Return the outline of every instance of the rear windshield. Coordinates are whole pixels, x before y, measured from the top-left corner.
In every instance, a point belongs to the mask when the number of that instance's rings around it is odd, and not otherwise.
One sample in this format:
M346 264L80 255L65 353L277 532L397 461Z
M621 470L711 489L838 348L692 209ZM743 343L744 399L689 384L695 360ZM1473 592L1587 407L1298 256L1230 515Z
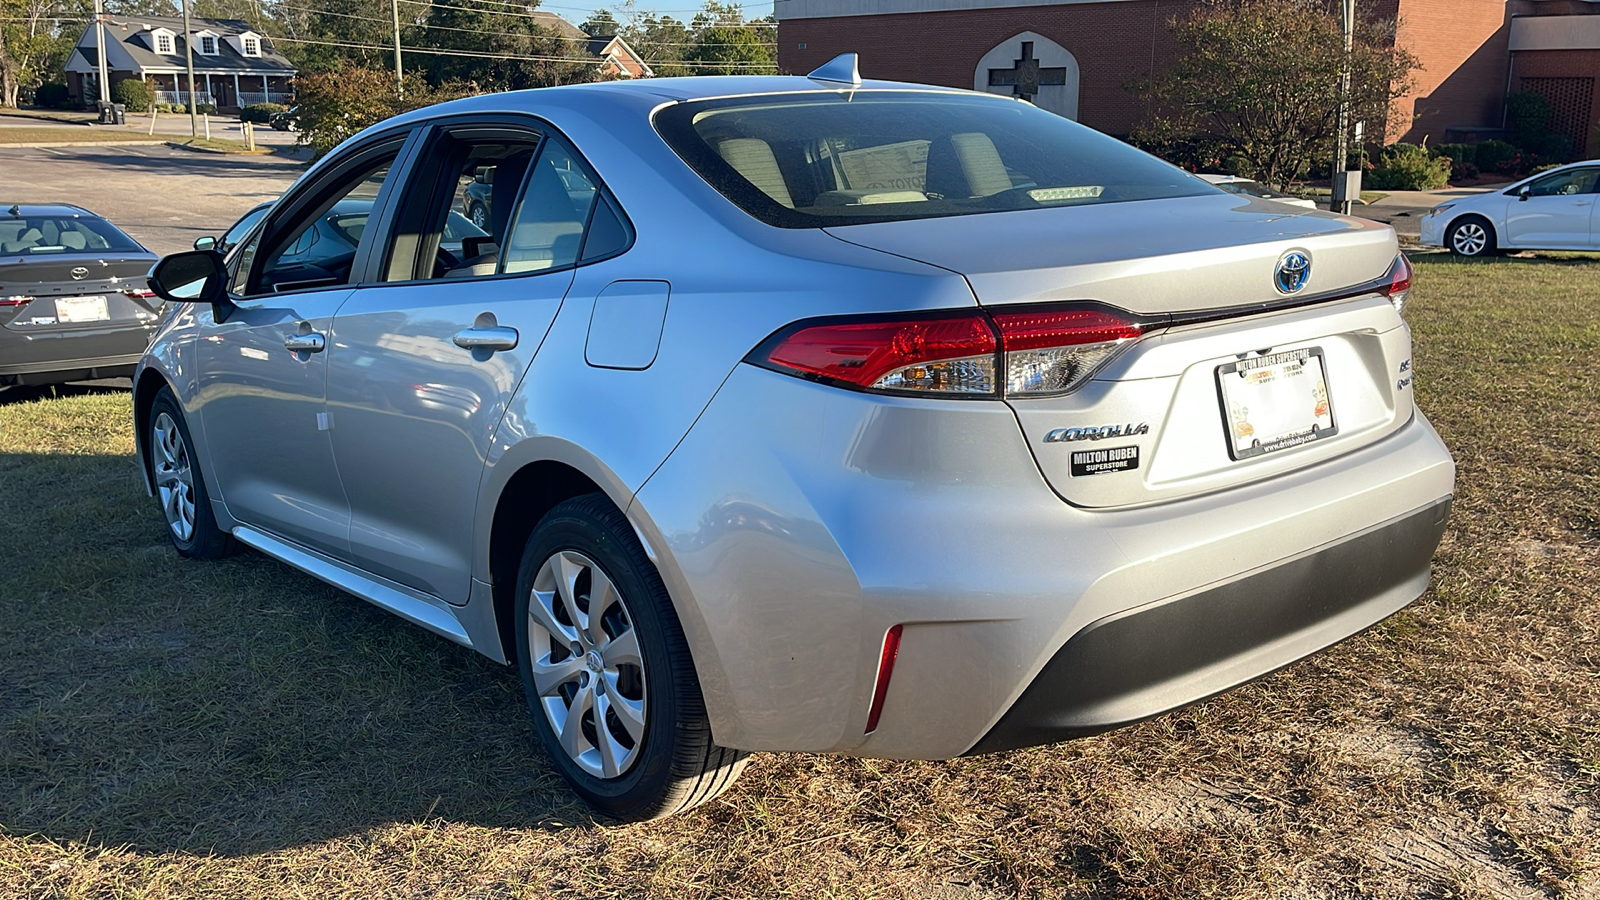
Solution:
M680 103L660 110L655 120L662 137L701 177L748 213L774 226L801 228L1202 195L1216 190L1181 171L1114 139L1026 103L991 97L928 92L883 91L877 92L772 95Z
M0 213L0 256L40 256L84 252L115 251L142 252L143 248L104 219L86 216L10 216Z

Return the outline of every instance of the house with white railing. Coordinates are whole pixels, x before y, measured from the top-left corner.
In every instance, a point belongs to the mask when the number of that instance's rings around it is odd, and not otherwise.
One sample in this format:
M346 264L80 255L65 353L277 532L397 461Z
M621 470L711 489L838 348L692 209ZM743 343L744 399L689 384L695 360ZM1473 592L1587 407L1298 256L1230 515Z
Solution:
M192 46L196 101L227 111L260 102L291 103L296 68L274 48L269 38L255 31L243 20L191 18L187 34L182 18L144 15L111 15L104 25L108 79L111 85L132 77L151 85L157 103L188 103L189 97L186 50ZM89 23L64 68L70 94L86 107L98 100L98 26Z

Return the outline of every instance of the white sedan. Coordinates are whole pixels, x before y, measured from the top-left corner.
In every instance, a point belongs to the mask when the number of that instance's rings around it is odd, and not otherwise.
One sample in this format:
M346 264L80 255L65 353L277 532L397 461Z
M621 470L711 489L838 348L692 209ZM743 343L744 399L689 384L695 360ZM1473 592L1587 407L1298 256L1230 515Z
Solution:
M1600 250L1600 216L1595 215L1597 191L1600 186L1600 160L1589 160L1546 171L1503 189L1454 200L1435 207L1424 217L1420 230L1420 244L1447 248L1463 257L1489 256L1500 250Z

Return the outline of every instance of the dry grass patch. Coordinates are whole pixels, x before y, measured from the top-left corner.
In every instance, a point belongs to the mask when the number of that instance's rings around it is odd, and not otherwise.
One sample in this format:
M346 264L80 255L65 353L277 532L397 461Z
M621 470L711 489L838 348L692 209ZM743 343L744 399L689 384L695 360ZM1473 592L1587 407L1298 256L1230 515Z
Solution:
M1425 257L1408 314L1417 333L1417 392L1461 465L1454 519L1436 561L1435 589L1406 611L1354 641L1225 697L1096 739L995 756L928 764L761 754L731 793L692 814L652 825L608 826L590 821L537 751L515 674L253 553L210 565L181 562L166 546L159 514L137 485L125 392L0 401L0 684L0 897L437 897L651 896L1248 898L1600 897L1600 594L1595 583L1600 554L1600 410L1600 263L1530 259L1464 263Z
M20 144L127 142L161 142L171 139L163 135L148 135L140 132L123 129L107 130L82 127L69 128L59 127L0 127L0 146Z

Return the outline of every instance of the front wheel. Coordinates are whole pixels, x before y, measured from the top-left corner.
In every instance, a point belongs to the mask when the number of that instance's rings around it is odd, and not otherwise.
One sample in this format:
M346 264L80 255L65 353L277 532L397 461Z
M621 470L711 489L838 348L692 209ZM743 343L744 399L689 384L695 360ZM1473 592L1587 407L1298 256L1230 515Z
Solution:
M211 509L209 494L194 454L193 441L181 409L170 388L163 387L153 402L147 422L148 462L157 497L174 546L180 555L194 559L215 559L229 554L235 547L232 536L218 527Z
M1488 221L1476 216L1469 216L1452 223L1446 235L1445 245L1459 256L1473 258L1492 255L1496 249L1496 238L1493 227Z
M475 204L471 207L469 216L472 223L481 230L487 232L489 224L487 210L481 205Z
M624 516L601 494L592 494L565 501L546 514L528 540L518 571L516 615L519 665L534 725L549 756L581 798L603 815L626 822L661 818L706 802L729 788L744 766L748 754L715 744L689 650L665 587Z

